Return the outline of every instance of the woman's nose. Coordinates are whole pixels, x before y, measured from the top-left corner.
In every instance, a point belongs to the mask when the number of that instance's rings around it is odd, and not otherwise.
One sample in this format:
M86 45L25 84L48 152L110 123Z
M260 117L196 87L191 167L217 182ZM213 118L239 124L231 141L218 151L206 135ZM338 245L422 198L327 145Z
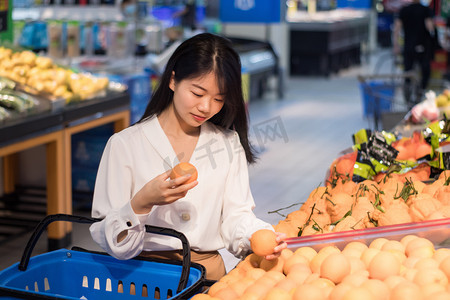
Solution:
M203 97L200 101L200 102L197 107L198 107L198 110L205 113L209 112L210 108L210 101L209 97Z

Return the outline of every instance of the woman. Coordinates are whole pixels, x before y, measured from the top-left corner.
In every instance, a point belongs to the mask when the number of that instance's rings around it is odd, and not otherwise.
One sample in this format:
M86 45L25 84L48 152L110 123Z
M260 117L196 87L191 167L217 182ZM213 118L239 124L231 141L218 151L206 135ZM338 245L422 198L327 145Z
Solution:
M175 51L168 62L159 84L141 120L136 124L112 136L106 145L99 168L94 194L92 216L104 220L91 226L91 233L95 241L110 254L120 259L127 259L140 255L173 258L180 258L181 242L169 237L145 234L145 224L171 228L183 232L187 237L193 251L192 260L204 265L207 270L207 278L217 280L225 274L224 262L217 250L225 247L237 257L244 257L250 250L249 237L258 229L272 229L271 225L256 218L252 211L254 204L249 185L247 164L256 160L248 139L248 126L241 85L241 67L239 57L225 38L206 33L197 35L183 42ZM169 180L170 169L180 162L190 162L198 169L198 180L186 184L188 176ZM278 234L278 245L267 259L274 259L286 246L283 234Z

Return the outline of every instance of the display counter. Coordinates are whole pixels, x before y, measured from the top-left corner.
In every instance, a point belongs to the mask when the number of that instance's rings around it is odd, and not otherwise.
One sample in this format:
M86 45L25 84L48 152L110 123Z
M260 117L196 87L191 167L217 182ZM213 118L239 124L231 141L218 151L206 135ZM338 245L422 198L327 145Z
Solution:
M3 175L4 197L14 198L18 196L16 192L16 182L18 166L18 153L37 146L45 146L46 150L46 214L53 214L63 213L72 214L71 135L109 123L114 123L114 131L119 131L129 126L129 96L127 92L108 92L103 96L88 100L72 103L58 110L44 109L45 105L40 106L26 115L17 117L0 124L0 155L3 159ZM67 246L71 241L71 226L62 222L58 222L49 226L48 233L49 250ZM12 207L8 207L8 213L14 212Z
M360 10L339 9L334 11L318 12L314 14L309 14L305 11L299 11L293 14L290 14L288 19L290 39L290 75L323 75L327 76L342 69L347 68L352 65L360 64L361 48L362 43L367 42L369 34L369 11Z

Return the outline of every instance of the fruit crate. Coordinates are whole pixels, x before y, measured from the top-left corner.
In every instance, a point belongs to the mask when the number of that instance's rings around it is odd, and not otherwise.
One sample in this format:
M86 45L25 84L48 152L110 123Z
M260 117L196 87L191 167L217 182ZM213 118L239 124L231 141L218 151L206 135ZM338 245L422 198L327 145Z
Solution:
M327 246L334 246L343 249L348 242L359 241L368 244L378 238L386 238L399 241L406 235L416 235L420 237L426 238L432 242L438 248L450 248L450 218L407 223L355 230L321 234L287 239L288 248L292 250L302 247L308 246L318 250Z
M91 224L99 220L86 217L59 214L46 216L38 225L25 248L21 261L0 272L0 299L147 299L187 299L200 291L205 280L205 268L199 264L190 262L190 251L189 242L183 234L172 229L146 225L146 232L171 236L181 239L183 249L183 262L169 260L142 258L137 258L129 260L118 260L104 253L89 251L79 248L57 250L30 258L33 249L41 234L50 223L56 221L67 221Z

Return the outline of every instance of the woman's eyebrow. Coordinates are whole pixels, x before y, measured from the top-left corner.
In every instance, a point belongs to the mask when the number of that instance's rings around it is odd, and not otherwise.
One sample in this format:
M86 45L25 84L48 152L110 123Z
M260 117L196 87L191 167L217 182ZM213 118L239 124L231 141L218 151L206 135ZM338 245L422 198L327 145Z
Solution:
M191 85L202 90L206 92L208 92L206 91L208 90L203 87L197 84L194 83ZM226 95L226 93L219 93L219 95Z
M208 91L206 89L201 86L196 84L192 84L193 86L205 91Z

